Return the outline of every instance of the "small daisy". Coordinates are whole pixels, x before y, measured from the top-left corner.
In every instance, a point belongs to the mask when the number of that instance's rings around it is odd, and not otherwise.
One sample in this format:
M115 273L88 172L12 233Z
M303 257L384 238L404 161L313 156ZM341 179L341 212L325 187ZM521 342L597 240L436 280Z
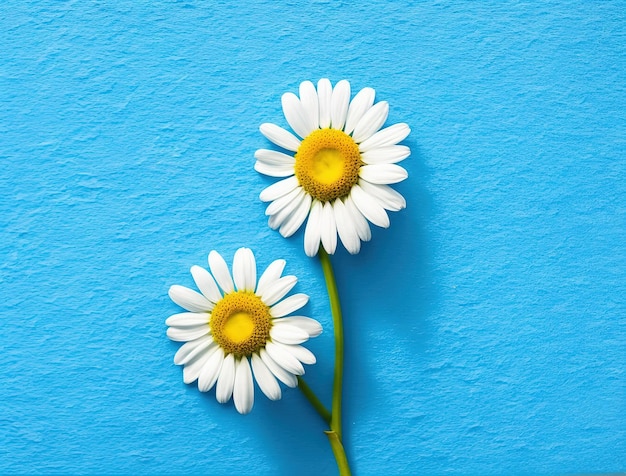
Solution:
M197 380L199 391L208 392L216 383L216 398L221 404L229 401L232 395L237 411L243 415L251 411L254 400L253 375L261 391L271 400L281 399L281 389L276 379L291 387L297 387L297 375L304 374L303 364L312 364L316 362L315 356L300 344L321 333L322 327L316 320L302 316L286 316L304 306L309 301L306 294L294 294L283 299L298 281L295 276L281 276L286 262L279 259L270 264L257 282L256 261L251 249L239 248L234 257L232 277L222 256L214 250L209 254L208 262L211 273L199 266L192 266L191 273L200 293L179 285L170 286L169 295L174 302L188 311L170 316L166 321L168 338L183 343L174 358L175 364L184 366L182 379L188 384Z
M311 81L302 82L299 89L300 98L289 92L282 95L282 106L286 120L301 140L288 131L274 124L265 123L260 126L261 133L273 143L295 154L263 149L255 151L255 170L266 175L286 178L266 188L260 195L262 201L271 202L266 211L271 229L278 229L285 238L294 234L308 217L304 239L305 253L313 257L318 251L320 242L329 254L335 253L338 235L347 251L353 254L360 252L361 241L368 241L371 237L369 222L384 228L390 226L387 211L399 211L407 206L403 196L389 186L407 178L406 170L396 164L410 155L410 148L399 144L411 131L404 122L381 129L388 117L388 104L385 100L374 104L375 90L365 87L350 101L351 92L349 81L341 80L333 87L328 79L321 79L316 88Z

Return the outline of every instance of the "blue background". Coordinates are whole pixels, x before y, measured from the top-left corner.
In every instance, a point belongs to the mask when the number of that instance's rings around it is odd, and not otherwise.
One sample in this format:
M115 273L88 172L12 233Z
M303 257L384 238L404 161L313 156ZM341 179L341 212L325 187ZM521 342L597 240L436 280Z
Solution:
M350 80L355 91L368 85L391 104L389 123L407 122L413 130L406 142L414 152L404 163L411 177L396 188L407 198L408 209L392 215L389 230L376 229L357 257L341 251L333 258L344 307L346 332L345 444L356 474L441 474L561 473L626 470L626 89L626 2L309 2L206 3L197 1L118 2L5 1L0 8L0 274L1 278L0 473L112 473L335 474L336 469L322 423L297 390L287 389L281 402L270 402L258 393L253 413L246 416L185 384L172 358L179 345L166 339L164 319L179 310L166 295L170 284L193 285L188 267L205 263L209 250L218 249L229 262L238 246L253 247L261 269L280 256L300 279L296 290L312 296L305 312L321 321L327 331L309 344L319 363L308 368L307 379L329 405L333 354L332 325L320 263L304 256L302 231L287 241L268 228L258 193L274 181L253 171L254 151L271 145L257 130L262 121L284 125L279 96L307 79Z

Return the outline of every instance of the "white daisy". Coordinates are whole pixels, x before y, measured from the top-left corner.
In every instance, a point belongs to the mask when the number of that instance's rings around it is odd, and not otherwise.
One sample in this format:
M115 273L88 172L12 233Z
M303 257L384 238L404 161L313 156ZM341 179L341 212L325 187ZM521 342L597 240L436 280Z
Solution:
M320 241L329 255L335 252L338 235L347 251L353 254L360 252L361 241L367 241L372 237L368 222L384 228L390 226L387 211L397 211L407 206L404 197L389 186L408 177L406 170L396 164L410 155L410 148L398 144L410 134L408 124L400 123L381 129L388 117L388 103L384 101L374 104L375 90L365 87L350 101L350 83L344 79L332 87L329 79L321 79L316 87L309 81L301 82L299 98L289 91L282 96L282 106L286 120L301 140L290 132L274 124L265 123L260 126L261 133L273 143L293 153L262 149L255 151L255 170L269 176L286 178L266 188L260 195L261 201L270 202L265 213L269 216L269 226L287 238L296 232L308 216L303 246L307 255L313 256L318 252Z
M174 341L187 342L175 353L174 362L183 366L183 381L188 384L197 380L199 391L208 392L216 383L216 398L221 404L229 401L232 395L237 410L243 414L250 412L254 401L253 375L262 392L271 400L281 399L281 391L277 379L290 387L297 387L297 375L304 374L303 364L313 364L316 360L314 355L300 344L321 333L322 327L316 320L302 316L287 316L309 302L307 294L295 294L285 297L298 281L295 276L281 276L286 262L279 259L270 264L257 282L256 261L251 249L241 248L234 255L232 278L223 257L214 250L209 254L208 262L211 273L199 266L192 266L191 273L200 293L179 285L170 286L169 295L174 302L188 311L170 316L166 321L168 337Z

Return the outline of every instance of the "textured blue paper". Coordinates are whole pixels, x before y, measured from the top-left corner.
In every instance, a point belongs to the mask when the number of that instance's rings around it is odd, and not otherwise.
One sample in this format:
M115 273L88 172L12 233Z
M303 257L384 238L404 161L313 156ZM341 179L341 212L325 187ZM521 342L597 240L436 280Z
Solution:
M270 145L257 130L262 121L283 124L279 97L306 79L350 80L355 91L368 85L391 104L389 123L409 122L412 156L404 163L411 177L396 188L407 197L408 209L392 215L389 230L377 229L358 257L339 252L333 259L346 315L345 443L356 474L545 474L626 470L626 61L626 2L278 2L224 3L183 1L153 2L4 1L0 7L0 276L1 282L0 473L73 473L336 474L336 467L320 421L297 390L287 389L281 402L269 402L258 393L253 413L246 416L185 384L172 359L178 345L166 339L164 319L179 309L166 296L170 284L193 285L188 269L216 248L229 260L240 245L254 248L261 268L280 256L300 279L296 290L312 296L306 312L320 320L327 331L309 344L320 361L305 376L329 405L333 358L332 324L319 262L303 255L301 232L287 241L268 228L258 193L273 181L253 171L253 151Z

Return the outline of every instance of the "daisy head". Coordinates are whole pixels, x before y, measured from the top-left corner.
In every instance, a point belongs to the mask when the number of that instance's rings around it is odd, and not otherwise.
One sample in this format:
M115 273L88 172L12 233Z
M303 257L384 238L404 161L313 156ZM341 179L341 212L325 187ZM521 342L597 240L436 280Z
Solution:
M169 290L170 299L187 311L170 316L166 321L168 338L184 343L174 356L175 364L184 366L182 379L188 384L197 380L199 390L206 393L216 384L216 398L221 404L229 401L232 396L237 410L244 415L252 409L254 399L253 376L262 392L271 400L281 399L281 389L277 380L290 387L297 386L297 375L304 374L303 364L313 364L316 360L314 355L300 344L322 333L321 325L315 320L302 316L287 316L309 302L306 294L295 294L285 297L296 284L298 278L290 275L281 277L285 264L285 260L276 260L268 266L257 282L256 261L251 249L241 248L235 254L231 274L225 261L219 253L211 251L208 258L210 272L199 266L192 266L191 273L200 293L179 285L173 285Z
M307 256L313 256L318 252L320 241L327 253L334 254L338 236L348 252L355 254L360 251L361 241L368 241L371 237L369 222L384 228L390 226L387 211L398 211L406 206L405 198L388 185L407 179L407 170L396 164L410 155L409 147L397 144L408 136L410 130L407 124L400 123L381 129L388 117L388 103L384 101L374 103L375 91L365 87L351 100L350 83L343 79L333 87L328 79L321 79L315 87L309 80L301 83L298 96L289 92L282 95L282 107L286 120L297 136L274 124L264 122L259 129L265 137L288 153L264 149L256 150L255 170L266 175L284 178L261 191L260 200L270 203L266 210L271 228L276 229L285 237L292 236L307 219L304 238L304 246Z

